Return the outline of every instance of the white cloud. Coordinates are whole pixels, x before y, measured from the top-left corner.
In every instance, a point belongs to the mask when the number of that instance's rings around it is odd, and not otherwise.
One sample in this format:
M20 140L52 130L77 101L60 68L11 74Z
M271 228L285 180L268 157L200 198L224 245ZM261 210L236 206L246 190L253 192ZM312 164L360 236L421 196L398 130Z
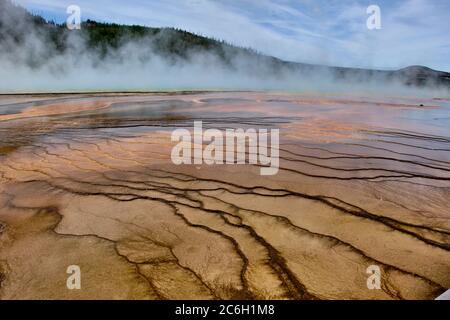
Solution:
M156 0L151 1L137 0L120 1L108 0L18 0L28 7L63 15L68 5L74 2L82 8L84 17L113 22L154 26L170 26L221 39L242 46L251 47L261 52L289 60L346 66L381 68L398 68L414 64L421 64L450 71L450 38L447 33L450 28L450 21L448 17L450 3L437 0L380 0L376 1L382 10L382 30L369 31L366 27L366 9L371 1L303 0Z

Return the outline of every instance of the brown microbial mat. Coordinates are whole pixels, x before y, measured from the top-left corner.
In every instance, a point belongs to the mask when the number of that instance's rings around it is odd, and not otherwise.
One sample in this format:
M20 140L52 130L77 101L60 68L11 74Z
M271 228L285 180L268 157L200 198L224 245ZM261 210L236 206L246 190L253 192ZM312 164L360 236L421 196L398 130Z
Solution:
M0 96L0 299L434 299L450 287L450 100L277 93L237 92L187 93L179 94L101 94ZM280 167L277 175L261 176L259 165L175 165L170 158L175 143L171 139L172 130L183 128L190 130L201 119L204 129L251 128L280 129ZM69 266L79 266L82 288L71 290L67 286ZM369 272L375 265L381 272L380 289L368 287Z

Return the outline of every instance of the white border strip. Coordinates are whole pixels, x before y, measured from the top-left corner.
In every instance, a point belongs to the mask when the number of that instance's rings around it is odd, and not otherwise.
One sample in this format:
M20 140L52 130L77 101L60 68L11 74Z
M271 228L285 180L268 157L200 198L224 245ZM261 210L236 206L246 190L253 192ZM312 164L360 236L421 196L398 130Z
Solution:
M437 300L450 300L450 290L447 291L436 299Z

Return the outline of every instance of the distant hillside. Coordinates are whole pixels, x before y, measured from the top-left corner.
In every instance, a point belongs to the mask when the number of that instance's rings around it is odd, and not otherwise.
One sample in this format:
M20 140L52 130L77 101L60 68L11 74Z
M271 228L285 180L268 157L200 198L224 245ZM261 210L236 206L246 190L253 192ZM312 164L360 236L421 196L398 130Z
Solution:
M51 41L50 45L55 47L62 53L70 48L67 41L70 33L77 33L85 39L90 49L98 50L101 54L105 54L118 48L126 41L141 40L147 38L152 39L154 46L161 55L170 56L177 58L187 58L190 52L203 52L214 53L225 61L231 55L241 54L274 61L278 59L263 56L248 48L241 48L213 39L196 35L189 32L172 28L154 28L135 25L120 25L112 23L102 23L90 20L83 22L81 30L69 31L64 24L57 24L50 22L39 16L30 13L22 7L14 5L8 0L0 0L0 43L5 44L9 42L19 44L27 35L22 32L23 28L18 28L18 24L26 24L36 30L41 34L46 34Z
M386 71L322 66L284 61L273 57L263 55L251 49L237 47L224 42L196 35L192 33L171 28L154 28L139 26L131 26L96 22L90 20L83 22L81 30L69 31L65 26L50 22L41 17L30 13L22 7L14 5L8 0L0 0L0 54L11 53L17 55L12 49L22 44L29 35L26 29L45 39L48 50L43 54L33 54L33 51L20 53L27 65L37 68L47 59L54 55L63 54L73 49L73 44L68 40L75 35L82 39L87 49L100 56L112 55L125 45L131 41L142 43L151 42L152 48L152 53L175 63L179 61L188 61L193 54L198 55L204 53L215 56L230 70L237 70L243 66L235 63L237 56L245 58L245 72L262 77L269 75L279 75L286 72L297 73L299 77L306 77L320 73L325 74L334 81L367 82L381 82L395 79L409 86L421 86L444 87L450 88L450 73L436 71L422 66L414 66L395 71ZM139 59L150 59L151 57L144 56Z

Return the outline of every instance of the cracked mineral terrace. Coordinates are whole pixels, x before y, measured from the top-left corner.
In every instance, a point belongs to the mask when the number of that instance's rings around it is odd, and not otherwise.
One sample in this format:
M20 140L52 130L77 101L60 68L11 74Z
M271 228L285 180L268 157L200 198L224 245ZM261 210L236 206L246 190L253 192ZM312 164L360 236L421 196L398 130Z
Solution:
M450 287L450 100L440 99L385 98L322 96L303 94L240 92L160 94L89 94L1 96L0 105L0 299L434 299ZM196 120L201 120L205 129L249 128L280 129L280 170L276 176L260 176L258 165L174 165L170 159L172 147L171 132L179 128L191 128ZM81 290L67 290L67 268L71 265L81 266ZM381 268L381 290L368 290L366 268L374 265Z

